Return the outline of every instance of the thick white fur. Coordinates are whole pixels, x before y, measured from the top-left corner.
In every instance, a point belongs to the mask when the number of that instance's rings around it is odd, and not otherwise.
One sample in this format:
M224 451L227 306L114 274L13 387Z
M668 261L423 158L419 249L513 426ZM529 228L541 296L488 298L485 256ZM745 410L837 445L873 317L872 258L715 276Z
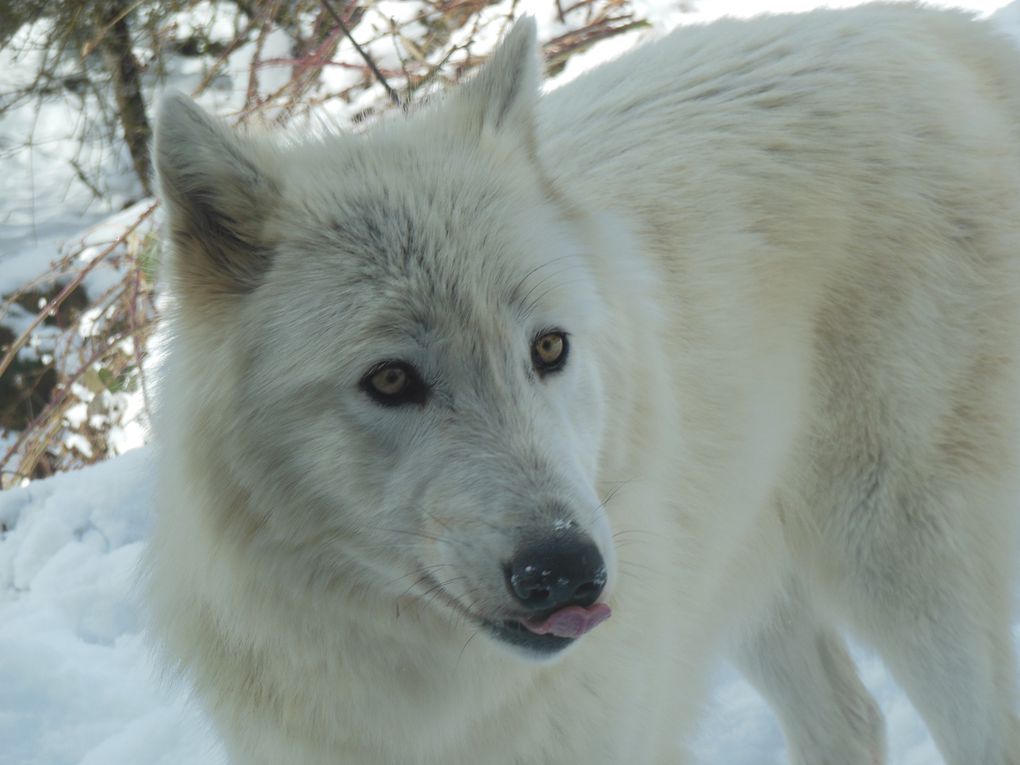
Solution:
M157 635L208 705L236 763L315 765L662 765L683 761L680 739L703 697L704 672L726 643L776 708L798 765L875 765L884 761L882 722L831 624L848 627L877 649L923 714L949 765L1020 764L1009 618L1020 479L1017 397L1020 229L1020 58L985 26L956 14L875 6L682 29L538 99L531 24L520 23L485 71L439 105L360 136L333 136L291 144L234 135L179 98L163 106L156 153L175 252L170 271L179 306L165 388L161 509L151 553L150 589ZM495 641L472 620L508 607L499 567L522 533L539 535L566 522L586 529L609 561L613 617L554 661L536 662ZM357 385L372 363L394 357L413 361L435 384L427 406L381 409ZM530 337L553 326L571 332L571 358L562 373L540 380L528 372Z

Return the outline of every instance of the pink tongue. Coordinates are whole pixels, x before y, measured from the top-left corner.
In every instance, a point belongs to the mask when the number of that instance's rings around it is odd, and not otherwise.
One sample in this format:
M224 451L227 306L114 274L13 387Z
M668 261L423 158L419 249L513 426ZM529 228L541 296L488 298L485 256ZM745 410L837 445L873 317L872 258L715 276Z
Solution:
M590 631L610 617L611 613L610 607L603 603L598 603L589 607L571 606L558 610L541 622L535 622L523 621L524 626L530 631L540 635L551 634L559 637L572 638L580 637Z

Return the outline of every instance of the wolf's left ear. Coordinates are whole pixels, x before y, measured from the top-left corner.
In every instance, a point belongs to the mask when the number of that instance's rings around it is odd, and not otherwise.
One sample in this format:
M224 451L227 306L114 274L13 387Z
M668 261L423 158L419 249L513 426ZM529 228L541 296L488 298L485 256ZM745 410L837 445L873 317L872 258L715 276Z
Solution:
M459 89L454 96L453 105L463 126L474 134L480 135L485 132L503 133L525 141L530 147L534 140L534 112L539 90L538 53L536 41L536 26L533 18L525 17L518 20L488 61L473 78Z

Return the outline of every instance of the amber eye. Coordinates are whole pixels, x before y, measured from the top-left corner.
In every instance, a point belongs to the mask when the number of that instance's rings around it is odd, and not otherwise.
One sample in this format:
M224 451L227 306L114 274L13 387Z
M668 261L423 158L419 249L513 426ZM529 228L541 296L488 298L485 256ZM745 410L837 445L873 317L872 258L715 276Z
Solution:
M532 343L532 360L535 370L541 375L560 370L565 364L569 348L567 334L561 330L544 331Z
M395 406L412 403L423 404L427 398L428 388L414 367L400 360L381 363L371 368L361 380L360 386L377 403L388 406Z
M371 386L379 393L386 396L393 396L397 395L406 387L408 380L408 376L402 367L395 366L388 366L375 373L371 379Z

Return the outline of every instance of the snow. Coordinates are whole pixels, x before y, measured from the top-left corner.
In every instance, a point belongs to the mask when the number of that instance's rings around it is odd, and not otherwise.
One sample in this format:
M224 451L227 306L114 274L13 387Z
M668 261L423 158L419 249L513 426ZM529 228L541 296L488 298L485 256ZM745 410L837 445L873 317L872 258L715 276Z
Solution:
M5 294L35 278L61 253L63 242L74 238L83 228L108 216L126 202L135 188L126 151L113 150L103 135L83 134L82 110L95 108L95 98L67 92L61 96L4 110L0 122L0 255L0 294ZM6 95L22 84L41 54L32 46L39 45L46 27L40 23L19 32L5 48L0 49L0 93ZM104 178L104 199L100 201L76 175L72 160L87 174Z
M152 449L145 446L91 468L0 492L0 765L220 765L224 757L201 712L182 689L162 681L145 641L137 586L140 561L150 523L154 460ZM67 244L88 246L82 255L96 254L119 226L104 219L134 197L128 158L97 137L86 139L82 163L103 168L105 199L96 199L74 176L67 161L77 153L77 112L93 105L67 97L44 104L39 114L28 108L7 111L0 129L0 294L37 277ZM779 765L786 762L782 733L760 698L732 669L720 668L703 724L691 743L698 762L708 765ZM890 760L893 765L937 765L942 762L916 713L875 656L857 649L863 679L881 705L887 718ZM748 16L765 11L796 11L821 5L810 0L703 0L694 14L679 14L676 0L647 0L644 6L656 29L728 15ZM962 0L928 4L962 6L993 17L1020 42L1020 0L1006 7L996 0ZM230 3L194 3L179 24L203 24L215 10L218 36L228 40L236 23ZM566 79L635 43L640 33L598 44L570 64L562 76ZM34 50L18 58L0 50L0 90L6 90L28 69ZM544 37L557 32L557 23L548 3L532 0L518 4L535 13ZM203 102L218 109L239 107L238 92L210 88ZM187 91L203 76L183 62L170 81ZM243 48L233 54L230 69L245 70L253 51ZM267 67L259 86L268 90L282 83L280 72ZM287 56L285 42L270 35L265 45L272 55ZM121 435L123 449L143 441L139 426ZM495 37L502 28L495 9L484 34ZM404 3L384 3L386 15L407 14ZM345 69L331 70L338 86L353 81ZM33 144L21 149L21 141L35 125ZM140 210L137 206L118 217L127 221ZM87 417L84 407L70 416ZM40 35L37 28L20 35ZM857 4L846 0L828 5Z
M138 564L150 520L152 469L150 449L137 450L80 472L69 473L0 494L0 528L10 529L0 534L0 742L0 762L4 765L125 765L147 763L210 765L218 762L216 744L199 715L181 692L162 688L143 635L137 594Z

